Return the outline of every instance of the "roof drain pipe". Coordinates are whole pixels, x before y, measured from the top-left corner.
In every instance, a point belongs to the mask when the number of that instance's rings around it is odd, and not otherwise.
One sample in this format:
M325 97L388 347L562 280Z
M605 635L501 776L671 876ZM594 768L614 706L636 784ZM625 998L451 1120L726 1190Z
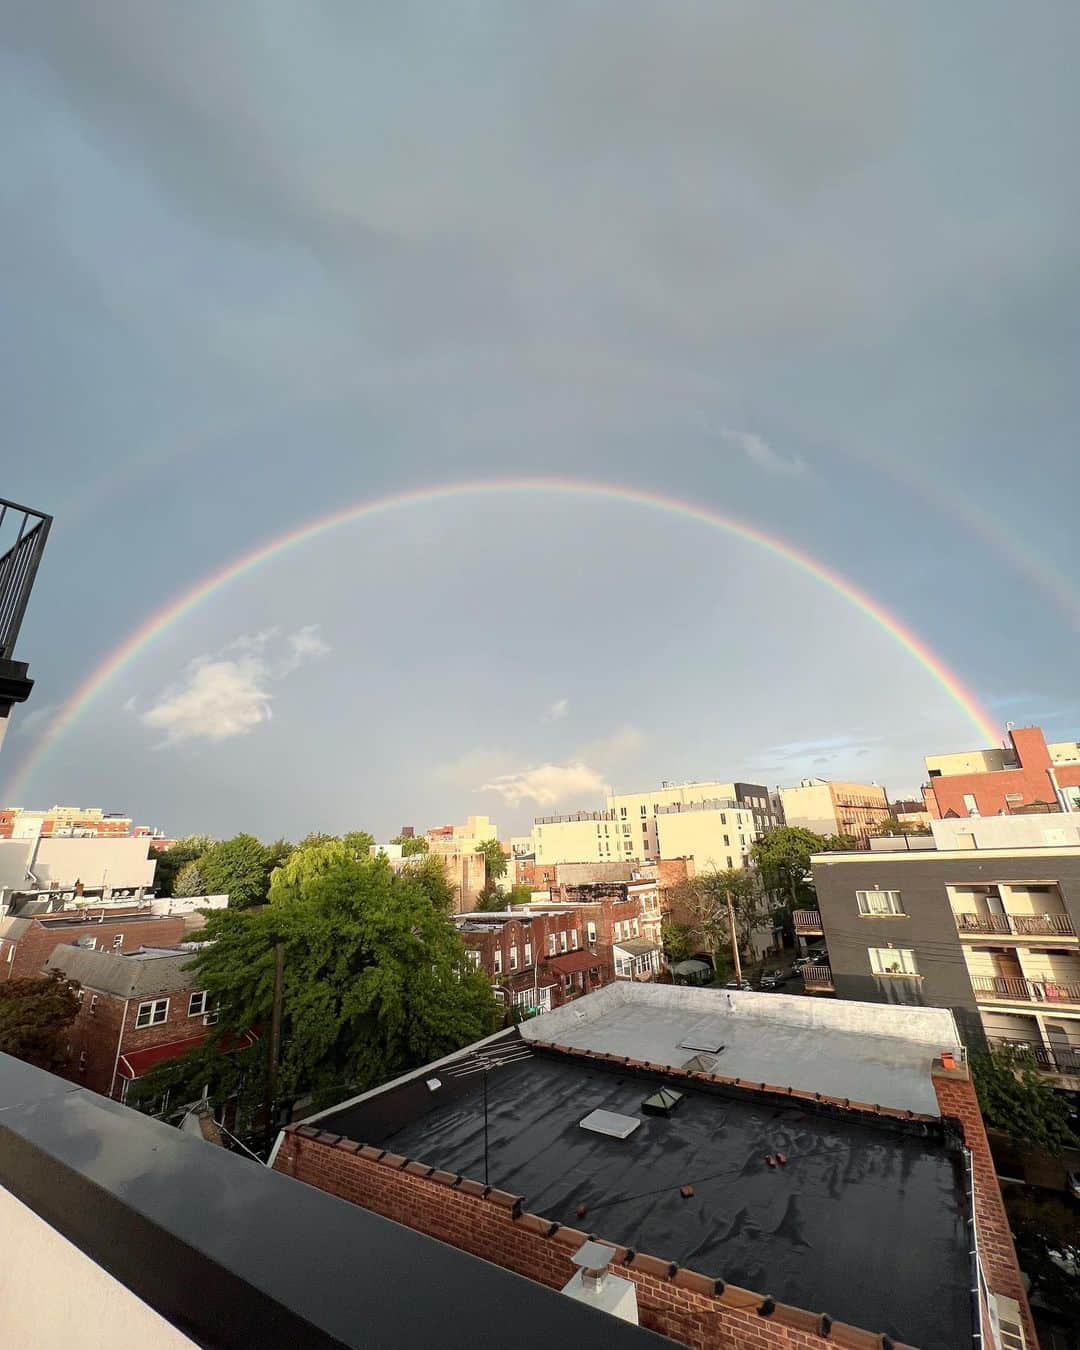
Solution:
M609 1244L589 1239L584 1243L570 1259L578 1269L562 1290L563 1294L574 1301L592 1306L635 1325L639 1323L636 1290L633 1282L612 1273L611 1263L615 1255L615 1248Z

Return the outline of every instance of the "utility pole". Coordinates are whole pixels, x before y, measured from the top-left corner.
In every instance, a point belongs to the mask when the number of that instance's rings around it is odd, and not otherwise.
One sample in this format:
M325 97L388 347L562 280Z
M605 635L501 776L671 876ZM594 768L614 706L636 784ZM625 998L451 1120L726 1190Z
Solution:
M742 978L741 966L736 931L734 909L730 893L726 896L727 902L730 930L731 944L734 967L735 979L741 982Z
M276 1096L277 1074L280 1052L283 993L284 947L279 939L275 945L274 953L275 967L268 1068L267 1069L265 1106L267 1139L269 1143L273 1131L274 1111L274 1104Z

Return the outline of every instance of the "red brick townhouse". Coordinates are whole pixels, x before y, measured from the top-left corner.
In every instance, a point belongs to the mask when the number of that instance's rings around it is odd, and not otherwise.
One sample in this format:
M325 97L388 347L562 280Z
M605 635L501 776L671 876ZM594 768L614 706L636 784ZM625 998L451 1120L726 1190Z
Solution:
M165 1060L178 1058L205 1041L218 1017L205 990L198 988L191 967L192 953L176 949L150 948L127 953L64 946L55 948L46 965L46 972L58 971L81 985L81 1007L69 1034L66 1077L90 1089L124 1101L132 1083ZM256 1035L249 1031L241 1043L250 1046Z
M923 789L925 807L933 818L1080 810L1080 742L1072 741L1047 744L1042 728L1036 726L1008 729L1008 745L925 757L930 782Z
M662 951L659 932L661 918L658 886L654 879L626 882L600 882L561 886L559 894L563 902L578 908L584 920L587 942L610 961L615 979L654 980L662 968Z
M588 948L585 938L586 928L580 912L570 906L551 910L542 908L509 912L482 912L457 916L455 920L471 960L486 972L493 983L497 998L507 1006L547 1012L582 994L603 986L615 978L609 957Z
M111 906L99 911L74 911L32 916L0 918L0 981L38 976L52 951L63 944L90 951L133 952L144 946L177 947L184 938L185 927L183 915L154 915L143 909L118 909Z

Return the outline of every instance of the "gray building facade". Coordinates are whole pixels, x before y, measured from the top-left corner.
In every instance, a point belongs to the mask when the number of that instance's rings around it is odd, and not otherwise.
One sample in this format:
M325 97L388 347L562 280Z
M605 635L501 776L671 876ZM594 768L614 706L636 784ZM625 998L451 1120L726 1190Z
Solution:
M862 1001L945 1007L953 1011L966 1044L975 1051L991 1045L1025 1046L1038 1067L1065 1087L1080 1089L1080 847L836 853L814 856L812 868L829 962L829 983L837 996Z

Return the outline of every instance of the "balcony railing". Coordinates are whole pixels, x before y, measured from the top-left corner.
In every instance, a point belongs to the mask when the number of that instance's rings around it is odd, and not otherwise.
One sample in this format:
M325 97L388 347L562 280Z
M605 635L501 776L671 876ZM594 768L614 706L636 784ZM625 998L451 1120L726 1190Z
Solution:
M39 563L47 540L52 518L42 513L0 498L0 616L0 660L13 659L14 648Z
M796 933L822 935L823 931L820 912L814 911L808 911L796 910L792 915L794 928Z
M1054 979L1033 980L1025 977L1005 976L971 976L971 983L977 999L1015 1001L1050 1004L1063 1003L1080 1003L1080 979L1063 981Z
M991 1049L1008 1051L1015 1059L1018 1068L1034 1067L1043 1072L1080 1076L1080 1047L1059 1046L1052 1050L1041 1044L1004 1040L990 1040Z
M1069 916L1052 914L1019 916L981 915L974 913L959 913L955 915L958 933L963 934L987 935L1046 936L1052 937L1075 936L1075 930Z
M803 967L801 971L805 990L826 991L834 989L831 967L823 965L809 965Z

